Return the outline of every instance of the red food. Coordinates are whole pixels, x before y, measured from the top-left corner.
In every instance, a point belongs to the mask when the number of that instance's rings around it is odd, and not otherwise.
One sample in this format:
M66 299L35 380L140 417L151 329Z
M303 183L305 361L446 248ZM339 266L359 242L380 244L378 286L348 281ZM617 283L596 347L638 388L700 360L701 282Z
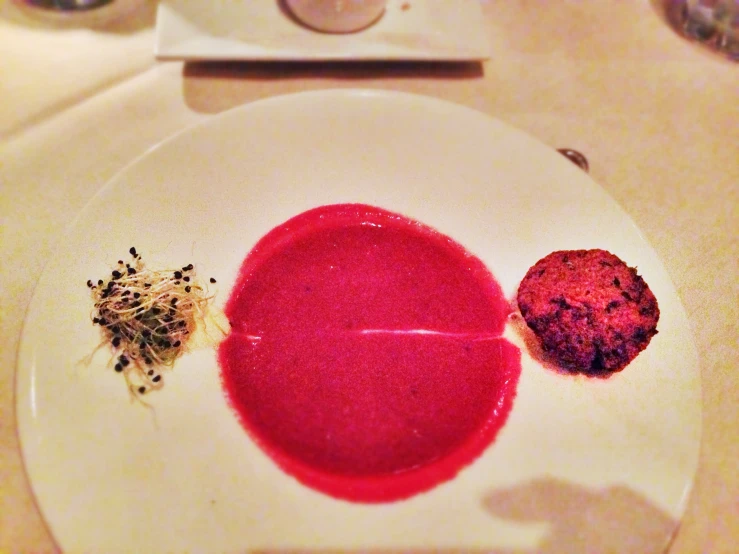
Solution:
M520 351L500 337L509 309L500 289L484 265L449 238L404 217L364 205L338 205L319 208L297 216L266 235L246 259L226 309L233 330L220 348L223 385L248 434L287 472L305 484L333 496L355 501L372 502L398 500L431 488L451 478L486 449L508 416L520 371Z
M603 250L584 250L560 251L548 255L530 268L520 285L517 297L519 308L528 325L540 339L544 350L565 367L587 373L598 374L619 371L631 362L648 344L657 331L659 308L656 298L643 279L615 255Z

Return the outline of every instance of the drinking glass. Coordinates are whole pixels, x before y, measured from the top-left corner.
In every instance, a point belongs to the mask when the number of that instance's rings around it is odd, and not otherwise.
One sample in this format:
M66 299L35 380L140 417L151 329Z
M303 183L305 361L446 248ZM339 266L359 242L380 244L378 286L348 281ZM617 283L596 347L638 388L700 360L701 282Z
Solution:
M113 1L114 0L24 0L27 5L50 10L61 11L83 11L100 7Z
M735 61L739 61L739 0L660 0L663 5L661 6L668 21L677 32L687 38L711 49Z

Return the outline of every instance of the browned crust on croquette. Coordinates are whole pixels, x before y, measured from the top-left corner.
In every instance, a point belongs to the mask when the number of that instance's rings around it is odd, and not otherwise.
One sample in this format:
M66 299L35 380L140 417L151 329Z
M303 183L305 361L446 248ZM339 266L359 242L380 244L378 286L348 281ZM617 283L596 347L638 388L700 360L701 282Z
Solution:
M660 312L656 298L636 269L629 267L616 256L604 249L559 251L551 253L532 266L520 284L517 297L518 306L527 324L539 338L545 351L566 368L590 374L598 374L620 371L645 349L655 334Z

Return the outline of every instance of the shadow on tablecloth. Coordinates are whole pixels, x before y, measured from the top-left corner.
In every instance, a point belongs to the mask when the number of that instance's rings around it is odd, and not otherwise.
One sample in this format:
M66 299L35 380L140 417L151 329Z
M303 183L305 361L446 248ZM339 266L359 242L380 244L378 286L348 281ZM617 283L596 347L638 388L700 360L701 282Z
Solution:
M407 83L433 81L438 81L441 88L463 81L481 81L484 76L483 64L479 62L384 62L380 61L358 62L333 61L329 62L281 62L186 62L183 69L183 97L190 108L200 113L217 113L258 99L275 95L275 83L280 83L280 94L318 89L350 87L371 88L387 88L386 81L391 80ZM242 84L246 81L252 85L247 87Z
M600 489L592 489L554 478L542 478L509 488L490 491L480 499L485 509L495 518L520 523L547 523L550 529L535 548L474 549L364 549L354 552L329 550L328 554L454 554L466 553L477 554L658 554L666 551L677 529L677 522L639 493L623 485L615 485ZM318 551L291 549L264 549L255 551L250 554L311 554Z

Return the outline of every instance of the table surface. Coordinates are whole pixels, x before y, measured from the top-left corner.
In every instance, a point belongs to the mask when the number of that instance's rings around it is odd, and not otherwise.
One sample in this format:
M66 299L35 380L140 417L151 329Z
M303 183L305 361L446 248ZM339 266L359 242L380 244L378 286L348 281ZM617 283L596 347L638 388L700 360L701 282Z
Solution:
M662 259L685 305L700 355L704 398L704 426L699 468L684 519L669 552L680 554L735 552L739 539L739 356L737 347L739 312L739 67L689 44L671 31L648 0L572 2L481 2L493 57L483 64L372 64L158 63L152 58L155 3L145 0L117 0L134 8L111 22L62 23L31 17L9 0L0 0L0 259L1 320L0 339L0 552L51 552L57 549L34 502L24 470L15 429L13 385L17 350L24 315L39 274L65 228L100 186L132 159L180 129L256 99L295 91L343 87L391 89L434 96L466 105L514 125L553 147L573 147L588 156L592 176L625 208Z

